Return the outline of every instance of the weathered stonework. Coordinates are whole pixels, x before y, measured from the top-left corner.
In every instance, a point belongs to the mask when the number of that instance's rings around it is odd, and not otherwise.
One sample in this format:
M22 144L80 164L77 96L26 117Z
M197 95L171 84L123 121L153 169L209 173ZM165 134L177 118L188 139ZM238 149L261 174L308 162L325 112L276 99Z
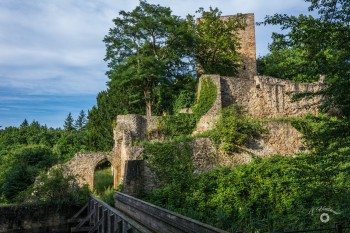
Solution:
M219 163L219 160L218 151L213 144L209 138L197 138L192 141L192 148L193 156L192 160L194 168L195 168L194 172L203 172L210 171L215 169Z
M120 163L120 159L114 156L110 153L95 153L89 152L91 153L78 153L68 162L64 165L64 169L70 174L75 175L80 186L87 184L90 188L92 190L94 186L94 175L95 169L98 163L105 160L110 162L112 166L113 170L114 178L114 188L117 188L120 181L120 169L121 171Z
M238 51L238 53L242 56L243 62L243 66L239 71L239 77L250 79L254 77L253 76L257 74L256 57L256 51L255 28L255 22L254 15L253 13L249 13L247 14L243 14L243 15L245 19L245 24L246 26L244 30L242 30L238 31L238 37L240 40L240 47ZM235 17L235 15L231 16L224 16L222 17L223 19L231 17Z
M214 103L212 108L202 117L197 125L196 134L210 129L214 126L213 122L218 118L220 109L233 105L239 106L253 118L274 118L297 117L304 115L308 113L317 114L319 105L322 97L318 96L311 98L304 98L293 102L293 95L310 92L313 93L320 91L324 86L322 82L308 83L299 83L266 76L254 76L254 79L249 79L238 77L221 77L217 75L204 75L200 79L210 79L216 84L217 90L217 98Z
M142 147L133 146L132 142L136 140L140 141L150 139L149 135L153 136L154 132L158 132L157 128L158 126L158 121L159 117L152 116L150 121L147 121L146 116L131 114L129 115L121 115L117 116L116 126L113 131L114 133L114 140L113 157L117 159L120 164L120 168L118 172L118 180L120 181L124 178L126 161L133 160L137 160L138 156L142 153L143 149Z
M242 147L237 153L227 154L218 149L209 138L197 138L192 141L193 157L193 164L196 172L204 172L213 170L218 166L230 166L230 167L250 162L254 155L255 156L265 157L278 154L286 156L292 156L296 153L305 151L305 149L303 145L302 134L292 127L289 122L265 122L262 127L266 128L267 134L260 138L250 142L247 147Z
M132 146L133 141L138 140L148 140L155 135L149 132L157 132L158 120L159 117L151 117L151 121L147 122L146 117L139 115L117 115L116 127L114 129L114 138L115 142L114 147L111 153L78 153L68 162L64 164L64 168L67 174L76 175L79 185L87 184L90 188L92 190L94 186L94 172L98 163L105 160L110 162L112 166L114 179L114 188L116 189L125 177L126 174L134 174L129 172L133 169L132 163L127 164L127 161L137 160L138 156L143 152L143 147ZM149 172L147 168L142 169L142 173L149 174ZM128 173L126 171L130 165Z

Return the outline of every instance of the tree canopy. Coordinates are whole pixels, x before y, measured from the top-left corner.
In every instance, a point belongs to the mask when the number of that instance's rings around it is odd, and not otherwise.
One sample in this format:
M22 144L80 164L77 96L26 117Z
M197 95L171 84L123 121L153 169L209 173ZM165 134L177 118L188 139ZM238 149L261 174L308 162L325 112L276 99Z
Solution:
M99 93L97 97L97 104L88 113L87 131L90 150L110 150L113 144L112 127L118 114L153 114L160 115L165 112L172 114L178 112L181 108L188 107L193 103L197 76L203 73L197 74L197 63L203 72L214 73L219 73L223 75L235 75L240 61L236 51L239 47L237 31L244 27L241 16L227 20L220 20L221 13L217 8L206 11L202 8L197 12L201 14L202 24L196 24L193 16L188 15L185 19L173 15L169 8L140 1L140 5L130 12L121 11L113 21L114 25L104 39L106 46L106 59L109 68L107 75L109 79L107 90ZM183 101L186 94L186 102Z
M189 49L194 43L193 37L189 29L187 21L176 16L172 15L170 8L149 4L144 1L140 1L140 5L130 12L120 11L120 17L114 18L114 28L111 28L108 34L104 39L107 51L105 60L108 61L109 70L107 74L110 80L109 85L111 88L115 85L126 86L132 86L134 91L133 101L144 101L146 105L146 115L150 116L152 111L152 107L159 104L169 93L163 92L170 86L174 85L178 80L194 71L189 57L193 55L193 51Z
M201 8L196 12L202 14L196 25L193 16L188 15L186 19L173 15L169 8L158 5L149 4L145 1L140 1L140 5L130 12L120 11L119 16L113 20L114 25L104 39L107 51L105 59L108 63L109 68L107 75L110 80L108 84L110 89L121 87L132 87L132 92L128 94L130 103L143 102L146 106L146 115L150 116L155 107L155 113L161 113L168 110L167 108L182 89L186 89L186 85L192 83L196 76L196 66L198 65L199 76L204 73L215 73L232 76L236 74L241 60L237 51L239 47L238 30L243 29L245 25L242 14L233 18L221 19L221 12L216 8L210 8L208 12Z
M258 59L259 69L259 73L270 75L293 80L306 82L318 80L320 75L326 75L327 90L319 94L325 94L325 102L324 109L329 110L333 108L337 108L341 110L343 115L349 117L350 115L350 95L348 91L350 86L350 22L349 18L350 12L350 5L348 0L305 0L310 3L309 10L315 14L309 15L289 16L285 14L276 14L272 16L267 16L262 24L280 25L282 30L286 30L286 33L274 33L272 37L273 41L269 47L270 54Z
M198 69L199 75L206 73L207 74L211 74L213 73L225 76L232 76L236 75L240 66L242 59L238 52L240 46L240 42L238 36L238 31L244 29L245 26L244 15L237 15L234 17L227 17L224 19L221 18L221 11L217 8L214 9L210 7L209 11L205 11L202 7L196 12L201 14L201 16L197 21L195 28L196 43L195 48L196 60L199 70Z

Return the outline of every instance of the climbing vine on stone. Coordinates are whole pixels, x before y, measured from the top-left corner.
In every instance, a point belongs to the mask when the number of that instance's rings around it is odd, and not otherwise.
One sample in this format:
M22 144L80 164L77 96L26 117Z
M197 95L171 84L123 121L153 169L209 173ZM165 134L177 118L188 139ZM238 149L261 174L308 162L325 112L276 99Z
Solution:
M174 115L164 116L159 122L159 126L160 130L165 137L171 138L183 135L190 135L194 130L196 125L200 118L210 110L214 103L216 99L217 94L217 90L216 86L211 79L207 78L203 78L200 83L200 91L198 94L197 99L195 103L192 108L193 114L178 113Z
M262 135L265 131L259 122L250 118L247 116L241 113L239 109L235 106L231 106L226 108L221 111L221 116L217 123L216 122L215 128L211 133L211 137L213 140L220 148L222 150L229 153L238 151L240 147L248 144L252 140L257 138Z
M216 86L211 79L205 78L201 80L200 91L197 98L196 102L192 108L194 114L197 120L198 121L204 114L208 112L213 105L216 99L217 93L217 88Z
M187 178L190 177L193 171L192 160L192 150L189 142L168 141L160 143L158 142L145 142L144 147L143 159L146 159L149 166L157 176L162 184L181 183L186 183Z

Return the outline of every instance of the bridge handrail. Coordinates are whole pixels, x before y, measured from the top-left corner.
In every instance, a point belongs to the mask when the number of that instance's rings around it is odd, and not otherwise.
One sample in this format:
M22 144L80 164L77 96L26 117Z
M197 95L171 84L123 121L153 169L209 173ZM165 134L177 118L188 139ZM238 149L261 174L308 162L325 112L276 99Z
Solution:
M100 199L95 196L91 194L90 193L89 202L90 204L91 200L93 200L97 202L99 204L103 206L103 208L107 209L107 210L121 218L132 226L139 231L145 233L152 233L152 231L150 231L142 225L133 219L129 217L125 214L118 210L112 207Z
M143 212L145 215L152 216L152 221L156 219L174 227L182 232L190 232L213 233L227 233L227 232L209 225L190 218L176 213L152 204L120 192L115 192L114 198L116 202L116 208L120 208L120 210L128 214L132 217L136 219L141 215L136 214L134 215L135 211ZM139 219L137 219L147 227L150 227ZM135 208L130 212L130 207ZM123 208L123 204L129 207ZM200 229L200 231L197 230Z

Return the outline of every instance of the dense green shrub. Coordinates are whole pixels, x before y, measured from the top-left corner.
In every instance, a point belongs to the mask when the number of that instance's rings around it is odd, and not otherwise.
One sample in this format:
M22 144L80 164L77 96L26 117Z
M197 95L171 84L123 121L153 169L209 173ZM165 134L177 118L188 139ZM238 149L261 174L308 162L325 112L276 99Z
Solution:
M96 195L95 193L95 195L101 199L103 201L108 204L112 206L114 206L114 201L115 203L114 196L115 191L112 186L110 186L108 187L104 190Z
M14 200L19 193L23 191L32 184L41 171L46 170L55 163L57 162L57 156L54 155L49 147L42 145L28 145L26 146L16 146L12 149L6 151L6 154L3 154L0 158L0 195L6 198L6 201L10 202Z
M76 127L73 126L73 120L70 113L70 122L64 130L60 129L49 128L45 125L41 125L36 120L29 124L27 120L24 120L20 127L7 127L4 129L0 129L0 203L9 202L14 201L19 194L33 184L36 177L42 172L46 172L49 168L55 164L69 160L75 153L86 149L86 134L84 114L82 110L76 122Z
M211 133L211 137L222 150L226 152L234 152L238 150L241 145L248 145L249 141L262 135L264 131L261 125L258 121L252 119L245 115L235 106L231 106L222 110L220 118L216 123L215 128Z
M180 113L176 115L171 115L162 117L159 121L159 128L162 133L165 137L170 138L177 137L183 135L190 135L194 129L196 125L196 120L192 114L182 113Z
M74 206L79 205L83 205L87 200L89 194L89 190L87 186L80 187L75 176L70 174L67 174L61 166L52 169L48 172L42 172L34 185L21 195L21 200L29 201L24 198L29 198L29 200L43 202L60 206L66 206L70 205Z
M114 203L114 199L113 197L114 191L113 186L114 188L114 176L113 178L111 163L105 160L103 160L96 166L94 174L94 188L93 193L102 200L107 203L111 205L115 204Z
M347 220L350 216L347 212L347 207L350 203L348 173L343 172L347 169L335 170L331 176L327 176L328 180L320 178L325 172L319 170L318 159L316 155L301 155L296 158L289 158L278 156L266 159L256 159L251 164L238 166L234 169L228 168L220 168L212 172L195 174L188 178L188 185L185 190L179 185L173 183L160 190L154 190L144 196L146 200L207 223L232 232L239 230L268 232L280 230L315 228L333 227L334 223ZM323 206L331 208L341 214L337 215L330 212L331 220L327 225L319 220L320 214L316 209ZM349 168L350 160L343 165ZM330 165L323 168L331 169Z
M144 158L150 167L156 174L160 180L162 184L181 183L186 183L186 181L191 175L193 171L192 160L192 149L189 142L166 141L168 142L148 142L144 144L143 160Z
M177 98L175 100L173 104L173 111L175 115L180 112L181 109L185 108L189 108L193 105L195 97L193 90L189 91L190 90L182 90L179 94Z

